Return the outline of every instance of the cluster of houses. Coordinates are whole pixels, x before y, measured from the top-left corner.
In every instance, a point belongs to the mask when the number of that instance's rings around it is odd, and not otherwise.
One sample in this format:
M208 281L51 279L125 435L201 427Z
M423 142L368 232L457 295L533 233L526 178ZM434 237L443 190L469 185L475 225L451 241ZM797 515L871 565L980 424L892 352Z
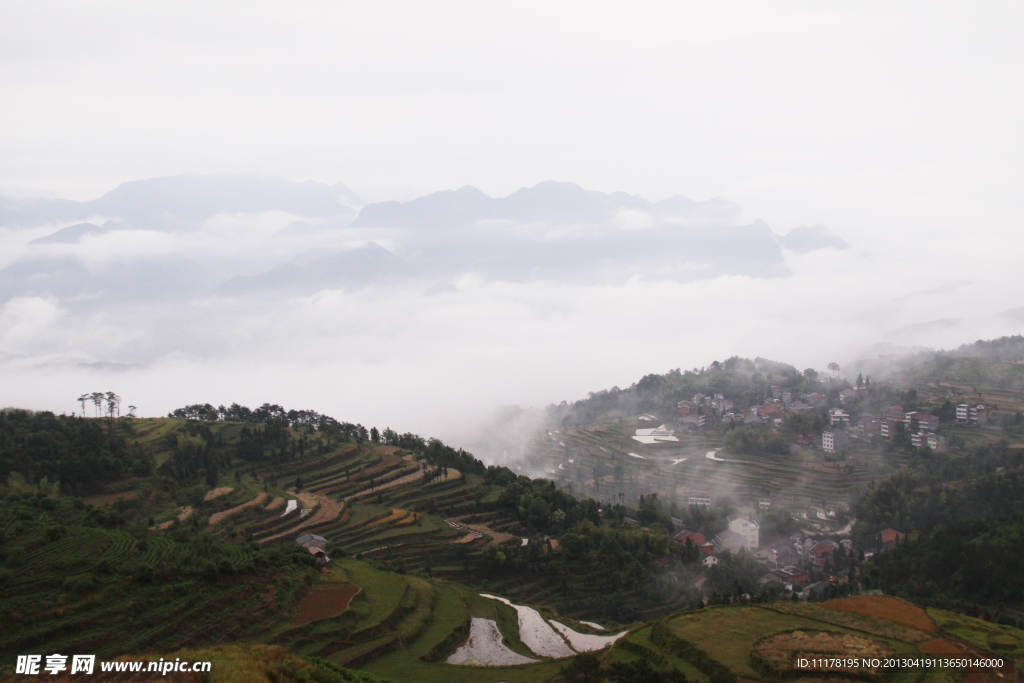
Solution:
M948 451L948 443L945 437L937 434L940 419L934 415L916 411L906 412L899 406L891 406L880 416L866 414L851 423L851 415L844 409L858 400L863 389L851 388L840 392L841 407L829 409L829 428L822 433L820 446L826 453L839 454L851 449L851 438L869 440L877 436L891 441L896 436L896 423L903 423L914 447L939 451ZM827 406L827 396L817 392L802 395L795 401L791 392L772 386L772 398L766 398L763 404L739 411L734 411L734 403L717 393L710 397L697 393L692 400L684 400L677 403L678 424L692 428L711 426L717 422L726 423L740 422L745 425L767 425L780 428L787 415L823 409ZM992 408L982 405L960 404L956 410L956 421L961 424L978 424L988 419ZM797 440L807 446L813 445L813 439L809 436Z
M709 540L700 533L684 530L675 535L674 539L684 544L688 541L701 552L701 563L705 566L710 567L719 563L718 555L725 551L737 554L741 550L746 549L751 552L760 546L759 531L759 525L747 515L741 514L733 514L728 517L728 528ZM681 520L674 520L678 524Z
M834 540L821 535L813 536L798 534L769 545L761 546L759 525L746 514L734 514L727 517L729 527L709 540L698 532L683 530L673 537L681 543L690 543L700 551L702 565L709 568L718 564L721 553L728 551L734 554L743 551L761 560L770 571L759 580L761 584L778 581L789 591L799 590L801 599L806 599L811 591L822 590L827 581L809 584L813 574L820 573L834 566L834 554L842 547L847 552L852 552L852 539ZM880 550L888 549L906 536L893 528L880 532Z
M841 409L829 410L831 428L822 434L822 449L830 453L842 453L850 448L852 438L869 440L877 436L890 441L894 439L898 429L897 424L903 424L906 433L910 433L912 445L918 448L927 447L934 451L948 451L948 443L946 438L935 433L939 426L939 418L932 414L915 411L905 412L901 406L891 406L879 416L867 414L861 415L855 423L850 424L850 416Z
M843 453L851 448L851 438L869 440L877 436L891 441L896 436L896 423L902 423L911 437L912 445L918 448L927 447L933 451L945 451L949 449L946 438L936 433L940 419L934 415L916 411L906 412L899 406L891 406L880 416L866 414L851 423L851 415L844 409L859 400L864 389L850 388L840 392L839 397L842 407L829 409L829 428L822 433L820 446L825 452L835 454ZM802 395L795 401L791 392L772 386L772 398L766 398L763 404L739 411L734 411L734 403L718 393L710 397L703 394L695 394L692 400L684 400L677 403L678 424L692 428L711 426L717 422L726 423L740 422L746 425L760 425L781 426L787 415L823 409L827 407L827 396L817 392ZM962 404L956 407L956 421L961 424L977 424L985 422L990 417L991 407L981 404ZM809 446L815 443L810 435L799 439L800 443Z
M717 393L710 397L703 394L696 394L692 401L686 400L678 402L677 409L680 424L700 427L709 426L717 422L729 423L740 422L746 425L759 424L768 424L779 427L787 414L806 412L824 408L827 402L827 396L816 392L802 395L798 400L793 400L792 393L772 386L772 397L765 400L763 404L739 411L734 411L734 403Z

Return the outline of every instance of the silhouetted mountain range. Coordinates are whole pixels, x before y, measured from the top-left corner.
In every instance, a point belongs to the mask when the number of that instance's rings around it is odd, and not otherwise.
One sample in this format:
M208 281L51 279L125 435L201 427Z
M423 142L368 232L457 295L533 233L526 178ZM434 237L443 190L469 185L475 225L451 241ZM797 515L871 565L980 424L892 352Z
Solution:
M0 303L18 295L100 302L104 300L187 300L198 296L296 294L412 281L447 283L470 272L487 280L525 281L622 282L634 277L685 281L728 275L781 278L788 274L782 248L804 253L824 248L845 248L845 243L822 227L801 227L780 238L762 221L739 225L740 208L723 198L695 201L679 195L655 203L623 192L590 192L570 182L545 181L497 199L469 186L408 201L365 204L358 214L345 201L356 204L360 201L345 185L287 181L257 176L189 175L126 182L95 200L81 202L66 200L0 201L0 226L33 226L71 224L27 242L24 254L0 273ZM220 214L253 215L279 211L300 218L281 226L270 240L264 230L229 238L205 226L205 221ZM178 237L154 236L153 231L182 233Z
M389 202L370 204L362 209L354 225L361 226L403 228L447 227L468 225L478 221L501 220L522 223L542 222L553 223L600 223L612 219L617 212L624 209L642 212L658 218L685 218L707 221L726 221L738 217L740 208L721 198L698 202L679 195L656 203L621 192L608 194L586 190L575 184L566 182L544 181L531 188L523 188L503 198L493 198L470 185L457 190L440 191L405 203Z

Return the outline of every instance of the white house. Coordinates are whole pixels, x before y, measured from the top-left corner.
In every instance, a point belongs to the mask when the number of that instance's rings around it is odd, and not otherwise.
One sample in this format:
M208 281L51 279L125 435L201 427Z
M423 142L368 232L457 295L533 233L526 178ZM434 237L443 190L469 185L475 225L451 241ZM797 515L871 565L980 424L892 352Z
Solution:
M710 567L718 564L719 560L716 556L712 555L707 555L702 561L703 566Z
M752 550L759 547L759 525L747 516L742 514L733 514L728 517L729 530L743 537L743 547Z
M981 404L976 405L960 404L956 410L956 419L958 423L965 424L976 424L987 421L989 410L985 405Z
M713 500L713 495L711 492L703 491L690 491L688 494L688 505L699 505L707 507L711 507Z
M840 453L849 450L850 446L849 435L843 430L828 430L822 433L822 446L823 450L829 453Z
M838 424L848 424L851 416L840 408L837 408L829 410L829 420L831 426L835 426Z

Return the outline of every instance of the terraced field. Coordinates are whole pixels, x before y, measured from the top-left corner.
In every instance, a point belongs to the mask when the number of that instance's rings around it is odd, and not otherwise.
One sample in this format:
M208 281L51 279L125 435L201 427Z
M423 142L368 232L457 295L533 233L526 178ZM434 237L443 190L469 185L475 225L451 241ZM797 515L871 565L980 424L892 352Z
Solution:
M527 452L527 462L531 468L543 469L544 475L584 495L607 501L622 499L634 504L640 496L655 492L663 500L685 505L687 489L709 491L741 501L754 500L764 494L775 496L777 503L792 505L827 502L843 504L875 478L890 470L878 454L870 451L856 450L849 454L848 462L836 467L819 464L811 455L795 452L787 456L769 455L740 455L721 450L722 444L713 437L699 434L677 433L678 441L643 444L631 438L637 428L646 425L634 421L610 422L546 434L532 441ZM705 457L710 451L716 451L716 460ZM595 471L604 473L596 480Z
M63 528L64 539L49 542L45 535L54 528L44 523L21 520L5 529L5 551L16 555L23 570L5 577L0 586L0 602L4 615L0 629L0 652L29 651L44 644L55 651L94 652L101 655L149 649L170 650L190 644L208 644L254 635L269 628L280 619L279 604L270 588L289 575L292 581L312 578L309 570L282 571L273 566L253 571L253 552L246 546L208 546L204 551L210 574L165 580L172 567L182 562L194 567L196 546L156 534L133 535L124 531L72 526ZM230 575L244 569L242 582Z

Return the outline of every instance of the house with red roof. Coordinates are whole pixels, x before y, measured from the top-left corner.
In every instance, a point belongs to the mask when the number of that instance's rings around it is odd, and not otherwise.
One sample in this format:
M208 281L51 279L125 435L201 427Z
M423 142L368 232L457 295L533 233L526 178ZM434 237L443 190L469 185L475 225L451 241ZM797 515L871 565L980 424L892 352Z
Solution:
M695 547L705 543L706 539L702 534L695 532L684 530L674 536L675 540L685 545L688 539Z
M904 539L906 535L903 533L891 528L880 531L880 535L883 548L890 547L898 541Z

